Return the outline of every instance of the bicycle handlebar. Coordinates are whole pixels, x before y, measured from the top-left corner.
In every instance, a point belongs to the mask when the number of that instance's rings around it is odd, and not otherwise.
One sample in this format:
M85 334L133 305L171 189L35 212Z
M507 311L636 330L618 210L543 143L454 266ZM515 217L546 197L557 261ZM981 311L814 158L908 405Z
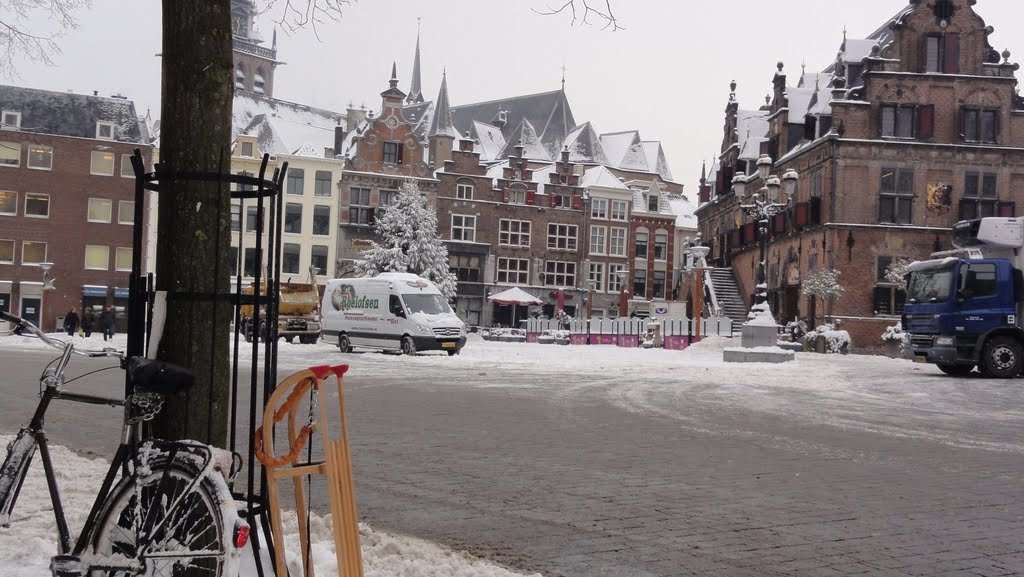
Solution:
M63 350L70 346L73 354L81 356L93 358L102 357L113 357L123 361L126 357L124 353L115 349L110 348L98 349L81 349L74 347L73 343L68 343L59 339L56 339L47 335L32 323L22 318L0 310L0 320L4 320L15 324L14 333L20 335L27 331L32 336L38 338L53 348Z

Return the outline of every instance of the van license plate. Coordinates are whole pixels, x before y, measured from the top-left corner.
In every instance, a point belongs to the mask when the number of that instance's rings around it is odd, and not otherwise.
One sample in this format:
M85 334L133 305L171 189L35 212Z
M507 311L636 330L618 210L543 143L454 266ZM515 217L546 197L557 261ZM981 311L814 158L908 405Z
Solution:
M446 349L455 348L457 347L457 343L451 342L446 342L441 344L442 348Z
M927 356L925 355L915 355L914 362L917 363L927 363Z

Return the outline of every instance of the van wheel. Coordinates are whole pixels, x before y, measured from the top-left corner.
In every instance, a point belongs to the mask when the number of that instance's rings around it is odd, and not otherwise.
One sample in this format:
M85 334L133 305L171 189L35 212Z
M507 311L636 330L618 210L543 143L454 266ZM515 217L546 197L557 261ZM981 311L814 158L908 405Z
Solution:
M458 355L460 351L458 350L449 350L448 352L447 350L448 356L453 356Z
M338 346L342 353L351 353L352 349L349 338L345 334L339 335Z
M1022 366L1022 347L1014 338L1006 336L996 336L989 340L983 349L980 367L985 376L999 378L1013 378L1021 372Z
M403 336L401 343L401 349L403 354L408 355L415 355L417 351L415 343L411 336Z
M294 344L294 336L288 336L283 338L290 344Z

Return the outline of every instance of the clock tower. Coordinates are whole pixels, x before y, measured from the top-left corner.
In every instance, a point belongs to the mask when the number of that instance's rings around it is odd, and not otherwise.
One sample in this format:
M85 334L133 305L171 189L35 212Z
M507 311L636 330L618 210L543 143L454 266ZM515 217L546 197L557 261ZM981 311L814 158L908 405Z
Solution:
M273 87L274 71L279 62L276 58L276 30L270 47L263 46L264 40L254 23L258 11L254 0L231 0L231 14L232 22L235 90L243 90L273 97Z

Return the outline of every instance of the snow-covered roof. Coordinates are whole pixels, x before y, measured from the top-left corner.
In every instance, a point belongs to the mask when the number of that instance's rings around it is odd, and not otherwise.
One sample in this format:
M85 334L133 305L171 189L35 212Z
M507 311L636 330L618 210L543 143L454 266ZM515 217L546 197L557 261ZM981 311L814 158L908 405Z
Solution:
M697 229L697 218L694 213L697 206L684 195L678 196L670 196L669 201L671 210L676 216L676 228Z
M876 45L878 41L874 39L846 39L846 49L843 54L843 59L845 63L860 64L862 60L871 54L872 47Z
M532 170L532 182L537 183L537 190L538 194L545 194L545 186L550 183L550 175L556 171L556 164L551 164Z
M492 188L498 188L498 180L504 176L504 168L511 166L506 159L505 161L492 165L487 169L486 176L492 179Z
M740 154L738 158L743 160L758 159L760 151L760 143L766 140L769 127L768 119L770 112L766 110L747 110L739 109L737 113L737 126L736 130L738 147L740 147Z
M658 213L663 214L673 214L673 212L666 192L661 190L660 186L657 181L653 181L649 189L645 189L638 187L633 187L633 202L632 213L649 213L646 200L646 194L652 193L658 195L659 202Z
M649 169L663 177L666 180L673 180L661 143L658 141L643 141L642 145L647 165Z
M497 160L506 145L506 141L500 129L494 126L480 122L473 121L470 135L479 142L475 145L475 150L480 153L482 161L486 161Z
M624 190L630 190L624 183L607 168L599 165L590 168L585 171L580 181L580 186L585 188L594 186Z
M523 155L527 158L533 160L550 160L549 153L542 143L533 125L524 117L518 127L510 134L505 147L498 157L506 158L514 154L514 148L520 144L524 147Z
M611 133L601 134L600 139L601 143L610 164L614 167L620 167L629 152L630 148L634 143L639 144L640 141L638 131L626 131L624 132Z
M232 110L232 139L239 134L256 135L259 149L271 154L295 154L301 150L307 153L317 151L314 156L323 157L325 148L333 148L335 126L345 123L345 115L339 113L242 91L235 91Z
M21 113L21 131L93 139L97 137L97 122L109 122L114 125L113 140L119 142L148 143L143 137L142 127L133 102L124 97L106 97L19 87L0 84L0 109L17 111Z
M600 137L588 121L578 126L566 137L564 145L570 152L569 161L574 162L593 162L599 164L608 164L608 159L603 149Z

